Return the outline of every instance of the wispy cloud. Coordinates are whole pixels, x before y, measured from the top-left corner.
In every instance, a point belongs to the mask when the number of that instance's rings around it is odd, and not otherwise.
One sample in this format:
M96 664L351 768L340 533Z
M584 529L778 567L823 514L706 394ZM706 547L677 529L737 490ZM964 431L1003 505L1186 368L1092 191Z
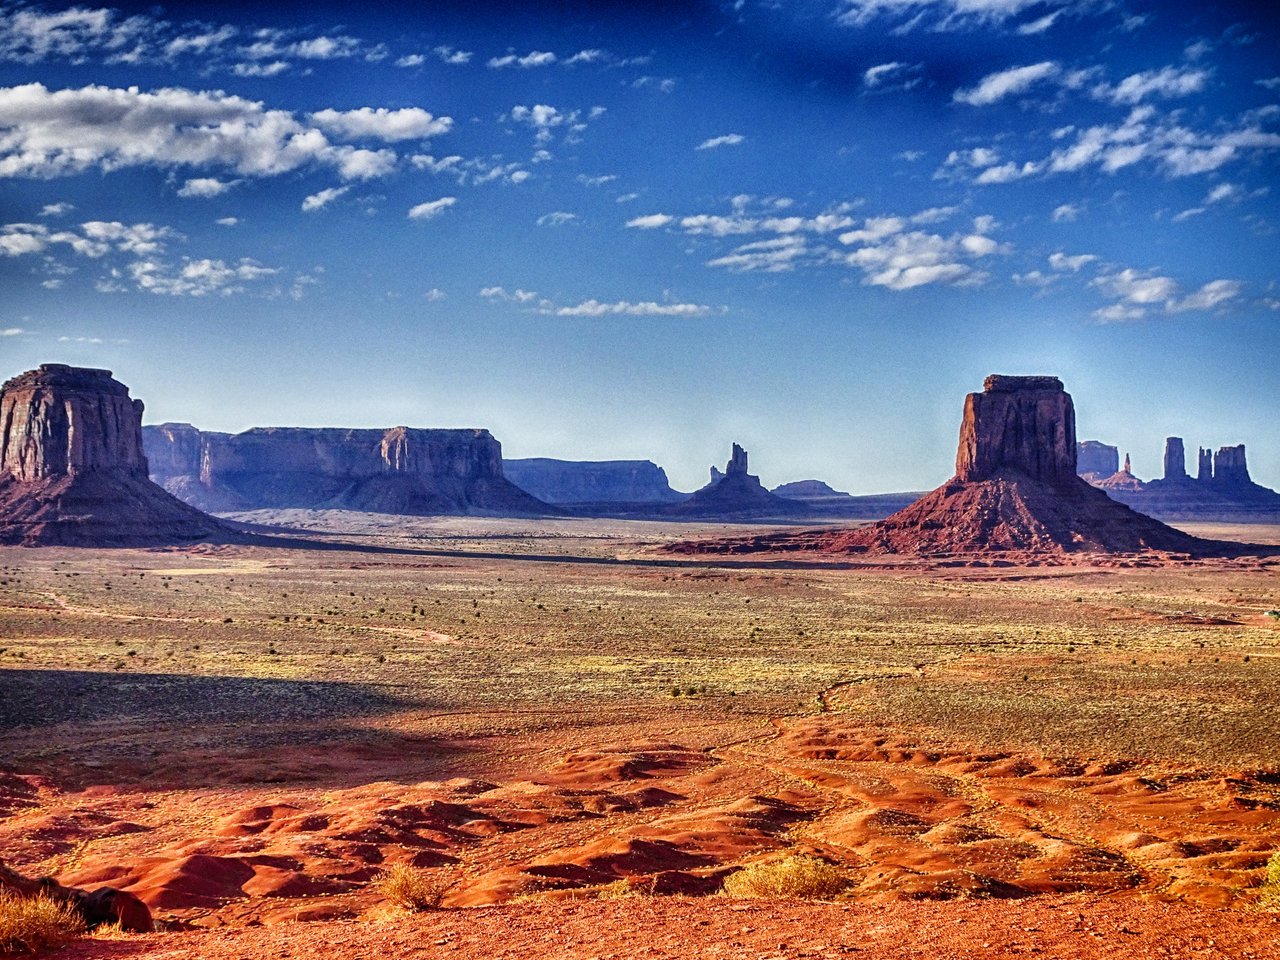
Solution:
M414 206L409 210L407 215L409 219L418 220L426 220L435 218L457 203L457 197L446 196L435 200L421 203Z
M735 133L728 134L717 136L702 141L695 149L700 150L709 150L727 146L736 146L742 144L746 138L742 135Z
M1058 76L1062 69L1055 61L1044 61L1038 63L1006 69L986 76L973 88L957 90L952 98L957 102L977 106L989 105L1009 96L1023 92L1036 83Z
M304 198L300 208L305 212L312 212L322 209L347 193L350 188L346 186L331 188L327 188Z

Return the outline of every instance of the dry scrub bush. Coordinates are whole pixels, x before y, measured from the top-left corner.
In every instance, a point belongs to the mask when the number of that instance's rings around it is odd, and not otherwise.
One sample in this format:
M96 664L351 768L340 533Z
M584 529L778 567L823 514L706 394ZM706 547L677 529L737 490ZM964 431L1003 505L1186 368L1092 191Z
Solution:
M419 912L439 907L446 893L453 884L452 879L441 871L429 872L416 869L406 864L397 864L379 872L374 879L374 885L384 896L403 909L410 912Z
M0 891L0 954L32 953L65 944L84 932L83 919L68 905L43 896L23 897Z
M615 881L602 885L596 889L596 899L607 900L639 898L652 895L654 880L649 880L646 891L644 881L633 883L624 877Z
M1271 856L1268 862L1265 879L1259 893L1259 904L1264 908L1269 910L1280 911L1280 850Z
M790 854L780 859L749 864L725 879L721 892L729 896L762 899L804 899L825 900L834 899L849 886L850 881L842 869L815 857L801 854Z

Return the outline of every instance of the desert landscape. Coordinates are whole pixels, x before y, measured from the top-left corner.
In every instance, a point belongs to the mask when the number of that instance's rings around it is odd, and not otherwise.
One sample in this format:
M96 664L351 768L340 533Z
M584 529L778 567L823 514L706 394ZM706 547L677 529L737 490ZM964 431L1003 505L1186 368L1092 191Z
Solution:
M0 957L60 960L1280 960L1280 162L1280 18L1260 3L1177 0L442 0L351 5L172 0L0 0Z
M47 366L4 385L6 531L20 543L0 552L3 757L0 853L13 887L54 876L56 891L109 890L142 908L139 932L122 910L67 956L260 956L322 943L326 956L360 956L372 936L406 950L427 936L465 957L492 953L508 924L530 930L498 955L524 955L543 936L564 956L627 955L639 939L658 957L686 950L683 926L707 927L699 955L768 947L769 956L958 954L1088 956L1149 951L1274 956L1280 819L1280 701L1279 526L1199 527L1179 532L1128 510L1077 477L1073 402L1054 377L993 377L965 402L955 479L892 517L869 525L768 532L727 523L558 518L423 517L282 508L228 514L177 535L160 525L151 548L94 546L135 532L140 508L168 518L180 503L139 474L140 406L106 373ZM83 515L84 481L121 494ZM429 890L429 903L396 894L396 875ZM749 487L745 453L738 449L724 476ZM990 496L1017 504L1012 514L982 506ZM899 938L926 923L931 940Z

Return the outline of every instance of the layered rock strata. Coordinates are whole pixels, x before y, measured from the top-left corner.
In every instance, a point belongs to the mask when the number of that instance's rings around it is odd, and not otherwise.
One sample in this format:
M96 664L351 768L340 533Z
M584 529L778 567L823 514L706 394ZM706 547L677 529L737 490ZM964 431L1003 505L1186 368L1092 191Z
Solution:
M142 401L131 399L127 387L112 377L111 371L47 364L7 381L0 390L0 542L45 545L128 546L195 541L228 531L223 525L165 492L149 480L141 430Z
M500 443L485 429L429 429L255 428L236 434L199 431L190 424L167 424L143 428L147 454L155 462L154 479L178 497L210 511L227 512L290 508L351 510L411 515L542 515L554 512L546 503L520 489L504 477Z

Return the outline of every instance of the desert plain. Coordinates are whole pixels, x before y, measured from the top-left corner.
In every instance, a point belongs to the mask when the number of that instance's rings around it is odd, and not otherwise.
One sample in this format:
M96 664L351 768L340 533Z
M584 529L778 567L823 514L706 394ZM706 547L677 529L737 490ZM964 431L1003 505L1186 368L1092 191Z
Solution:
M61 952L66 957L509 956L620 957L1280 956L1280 927L1265 876L1280 843L1280 624L1276 560L1125 561L1017 566L832 559L677 557L660 550L671 541L760 530L732 525L565 519L406 518L330 511L264 511L236 517L274 532L270 542L149 549L3 548L0 566L0 860L27 875L128 890L148 903L163 932L84 939ZM723 896L724 880L747 864L812 855L838 867L846 887L828 903ZM410 915L391 906L374 879L392 864L407 864L448 886L442 908ZM1198 535L1280 544L1280 527L1187 527Z

